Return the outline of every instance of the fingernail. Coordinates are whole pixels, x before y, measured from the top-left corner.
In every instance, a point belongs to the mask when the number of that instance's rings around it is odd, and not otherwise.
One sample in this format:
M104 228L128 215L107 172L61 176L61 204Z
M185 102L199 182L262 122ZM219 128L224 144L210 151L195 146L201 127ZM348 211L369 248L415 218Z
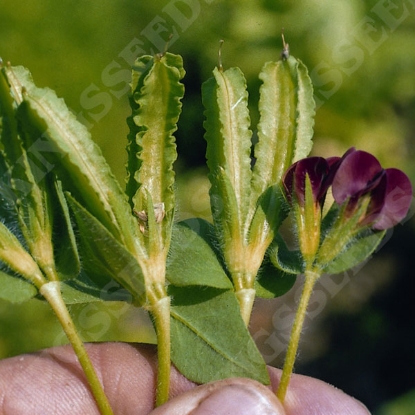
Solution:
M275 403L271 402L268 397L263 394L244 386L236 385L230 385L215 391L207 396L192 413L192 415L212 415L210 414L223 415L235 414L242 415L277 415L281 413L275 410Z

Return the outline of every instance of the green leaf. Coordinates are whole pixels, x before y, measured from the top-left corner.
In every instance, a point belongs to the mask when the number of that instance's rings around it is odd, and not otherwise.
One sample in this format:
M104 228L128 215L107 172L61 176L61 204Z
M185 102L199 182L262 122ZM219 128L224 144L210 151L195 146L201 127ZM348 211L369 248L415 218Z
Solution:
M241 317L238 302L232 292L203 287L195 287L179 288L170 286L169 293L173 298L173 303L171 309L171 325L172 361L181 373L189 379L197 383L204 383L230 377L248 377L269 385L269 377L263 360Z
M259 271L255 284L256 296L263 298L275 298L283 295L292 288L296 280L297 275L284 272L276 268L266 258Z
M54 169L59 167L59 173L65 188L72 191L119 241L123 242L133 253L142 254L139 245L135 242L138 229L124 195L110 170L99 148L92 140L88 131L84 125L77 121L74 115L66 106L63 100L58 98L54 92L47 88L37 88L34 84L30 74L24 67L15 67L7 69L7 77L12 89L16 91L24 91L20 99L24 100L19 111L20 122L37 132L38 139L34 142L32 150L42 162L47 159Z
M335 274L340 273L352 268L369 258L378 247L385 235L387 231L375 232L368 230L367 232L354 240L330 263L324 268L324 273Z
M211 287L223 289L232 289L232 284L229 278L225 272L212 245L215 233L213 225L202 219L190 219L174 225L167 267L167 278L170 283L176 286L184 286L195 285Z
M77 278L66 281L60 283L61 290L63 299L66 304L84 304L94 302L115 302L113 301L132 303L133 299L132 294L113 280L104 281L101 279L102 284L98 285L84 273Z
M132 295L134 299L134 303L141 305L145 297L145 286L143 273L138 262L124 246L120 244L108 230L93 216L72 197L67 195L68 202L73 212L79 229L81 250L82 254L82 264L88 274L93 279L112 278L128 290Z
M37 295L38 291L34 285L27 281L15 276L10 275L0 271L0 299L8 301L12 303L22 303L27 301Z
M311 150L315 109L312 85L305 66L302 62L291 56L286 60L281 60L277 62L269 62L265 64L259 76L263 83L260 89L260 98L259 102L260 120L258 126L258 142L255 147L255 153L256 163L253 170L253 198L255 199L269 186L280 182L284 173L292 163L307 156Z
M217 205L212 209L228 219L236 216L240 228L239 232L243 235L248 232L248 218L251 208L250 204L251 168L251 141L250 120L248 108L248 94L246 88L246 81L239 68L231 68L225 71L215 68L213 72L214 77L205 82L202 87L202 95L203 103L206 109L205 113L206 119L204 126L206 131L205 136L207 143L207 162L210 172L210 180L212 184L211 195L211 204ZM233 204L228 206L228 192L224 191L220 170L224 171L223 175L227 177L236 199L236 206Z
M128 151L128 160L127 169L128 173L126 189L132 208L138 212L148 210L147 194L151 194L153 205L164 203L168 224L165 228L170 234L175 206L174 191L174 177L173 164L177 157L176 145L173 134L177 129L177 123L182 107L181 100L184 94L184 86L180 81L185 73L181 56L167 53L153 57L145 56L138 59L133 68L132 96L130 100L133 114L127 119L130 129Z
M398 396L393 398L389 398L386 403L382 403L380 409L375 413L378 415L413 415L415 406L415 388L412 386L410 390L403 393Z
M60 286L62 297L66 305L79 304L85 304L93 302L98 302L103 301L99 296L88 294L90 293L86 292L87 287L76 285L68 284L73 281L71 280L66 283L61 283Z

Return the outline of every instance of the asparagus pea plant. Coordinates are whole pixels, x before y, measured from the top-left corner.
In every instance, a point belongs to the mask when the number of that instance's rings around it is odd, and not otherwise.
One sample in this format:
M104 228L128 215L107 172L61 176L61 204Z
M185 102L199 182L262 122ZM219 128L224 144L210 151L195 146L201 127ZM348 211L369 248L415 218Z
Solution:
M175 223L175 175L173 167L177 152L174 135L181 110L184 87L181 81L185 74L181 57L167 52L138 58L132 69L126 186L122 189L88 131L49 88L37 88L26 68L2 64L0 79L1 186L0 259L3 265L0 275L0 298L22 303L36 296L47 301L55 312L82 366L100 411L110 415L112 411L66 306L73 303L104 302L116 299L104 293L107 283L113 280L130 293L129 302L149 311L156 332L158 347L158 375L156 405L168 400L171 361L188 378L199 383L235 376L249 377L265 384L269 383L266 365L247 329L255 297L273 298L288 292L299 274L304 274L304 286L293 328L277 395L283 402L293 368L301 330L314 283L324 273L337 273L354 266L371 255L381 242L386 230L403 219L409 208L412 196L411 183L404 173L396 169L383 169L375 157L366 152L351 149L341 158L308 157L312 145L314 106L312 85L304 64L289 54L286 43L280 60L265 64L259 76L261 80L257 142L253 149L246 80L239 68L223 69L221 62L202 87L213 223L197 218ZM296 246L289 249L278 229L287 217L294 223ZM331 208L323 209L329 187L334 199Z

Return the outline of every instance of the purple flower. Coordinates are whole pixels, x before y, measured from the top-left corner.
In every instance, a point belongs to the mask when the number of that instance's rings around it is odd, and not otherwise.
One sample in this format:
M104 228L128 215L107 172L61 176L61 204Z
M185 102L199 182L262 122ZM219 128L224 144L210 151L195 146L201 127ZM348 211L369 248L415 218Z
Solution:
M373 229L382 230L392 227L404 219L410 207L412 196L412 187L409 178L401 171L397 169L383 169L377 159L372 155L363 151L357 151L352 147L342 158L337 167L332 184L333 199L340 205L347 202L346 213L349 217L355 213L359 205L359 201L366 196L370 197L369 205L364 217L358 222L362 225L371 225Z
M412 186L408 177L401 171L397 169L383 169L376 157L366 152L351 148L341 157L333 157L325 159L321 157L311 157L300 160L292 165L284 175L283 184L288 201L292 203L294 198L300 206L305 206L305 199L306 177L308 176L311 184L314 205L323 205L328 188L332 186L333 199L340 205L346 204L345 216L350 217L356 212L364 198L370 197L368 207L363 217L359 219L359 224L364 226L369 225L376 230L383 230L394 226L405 218L410 206L412 198Z
M340 158L325 159L321 157L310 157L298 161L291 166L284 175L283 182L286 195L289 202L292 202L292 196L294 195L300 206L304 206L305 202L306 175L310 180L314 203L322 205L328 188L331 183L331 179L329 179L330 166L336 163Z

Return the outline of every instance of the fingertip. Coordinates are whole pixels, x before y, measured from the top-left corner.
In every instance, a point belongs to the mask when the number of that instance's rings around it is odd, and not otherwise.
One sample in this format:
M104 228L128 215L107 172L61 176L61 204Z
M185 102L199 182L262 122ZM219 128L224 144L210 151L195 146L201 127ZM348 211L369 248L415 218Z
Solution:
M247 379L240 378L234 379L227 379L200 386L170 401L164 405L151 412L151 415L209 415L213 414L220 415L230 414L247 415L285 415L285 412L281 404L272 392L267 388L257 382Z

